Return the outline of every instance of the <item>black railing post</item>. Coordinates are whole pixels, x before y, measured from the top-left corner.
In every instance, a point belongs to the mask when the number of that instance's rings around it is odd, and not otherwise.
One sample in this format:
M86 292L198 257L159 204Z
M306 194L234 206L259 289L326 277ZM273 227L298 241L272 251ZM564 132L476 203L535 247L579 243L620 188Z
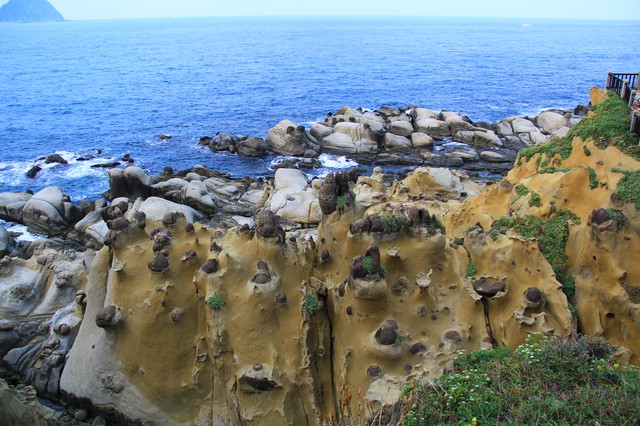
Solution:
M609 90L610 89L612 74L611 72L608 72L605 86L605 90Z
M620 94L621 99L626 103L628 104L630 97L630 93L629 80L625 79L623 82Z

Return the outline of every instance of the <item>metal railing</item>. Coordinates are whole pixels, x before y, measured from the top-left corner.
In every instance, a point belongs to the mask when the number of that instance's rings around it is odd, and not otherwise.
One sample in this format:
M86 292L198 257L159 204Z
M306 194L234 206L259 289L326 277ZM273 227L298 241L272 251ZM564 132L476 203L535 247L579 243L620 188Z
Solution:
M637 87L640 82L640 73L615 73L609 72L606 79L605 90L616 92L631 109L636 101ZM630 131L640 136L640 111L634 110L632 108L631 116L631 122Z

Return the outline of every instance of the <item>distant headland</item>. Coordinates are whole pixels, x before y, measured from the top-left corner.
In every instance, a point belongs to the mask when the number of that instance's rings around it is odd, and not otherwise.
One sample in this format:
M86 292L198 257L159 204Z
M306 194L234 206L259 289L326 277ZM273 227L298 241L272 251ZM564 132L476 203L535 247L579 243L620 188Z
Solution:
M61 13L50 3L46 0L11 0L0 8L0 22L60 22L65 20Z

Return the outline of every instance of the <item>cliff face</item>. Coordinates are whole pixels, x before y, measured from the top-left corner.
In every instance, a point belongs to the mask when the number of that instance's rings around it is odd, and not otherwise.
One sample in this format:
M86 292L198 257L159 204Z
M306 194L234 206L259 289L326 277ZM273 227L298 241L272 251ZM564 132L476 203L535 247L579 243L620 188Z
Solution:
M11 0L0 8L0 22L57 22L64 21L64 17L57 11L53 5L46 0Z
M640 251L640 215L634 203L625 203L619 194L625 172L640 170L638 162L615 148L601 149L576 137L566 158L544 152L520 159L505 180L483 189L450 170L421 168L387 187L381 171L359 178L349 173L328 176L315 188L321 216L318 228L285 232L268 209L255 214L255 229L223 223L214 228L170 214L157 222L135 210L141 203L117 208L126 215L110 221L104 249L73 255L62 247L40 243L29 260L2 263L5 311L51 316L48 339L37 340L6 355L33 385L68 395L87 400L106 411L115 410L130 419L165 424L318 424L331 418L360 423L379 409L393 405L406 381L433 379L446 371L457 352L502 346L516 347L532 332L563 336L577 332L604 337L620 347L619 359L638 363L640 351L638 320L640 268L634 257ZM27 323L12 325L4 321L0 330L26 340Z

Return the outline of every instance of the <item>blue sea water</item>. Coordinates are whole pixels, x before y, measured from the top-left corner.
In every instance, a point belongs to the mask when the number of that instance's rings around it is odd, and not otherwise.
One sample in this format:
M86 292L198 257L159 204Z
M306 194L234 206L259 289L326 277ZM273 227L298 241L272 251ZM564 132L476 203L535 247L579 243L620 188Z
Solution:
M446 18L371 18L272 17L266 18L215 18L85 21L50 24L0 24L0 191L37 190L52 184L65 188L74 198L95 198L108 187L106 172L88 166L130 154L138 165L155 174L168 165L178 170L199 164L240 176L265 174L272 159L248 159L214 152L197 144L199 137L221 132L265 137L269 129L284 118L306 126L343 106L374 108L384 105L399 107L413 105L460 112L475 120L494 121L513 115L534 115L545 108L572 108L587 101L590 87L603 86L607 71L640 72L640 60L635 49L640 39L640 22ZM71 163L49 165L32 180L24 174L40 156L59 152ZM78 155L95 153L98 148L103 153L89 162L76 162ZM171 140L159 140L155 136L160 133L173 135Z

